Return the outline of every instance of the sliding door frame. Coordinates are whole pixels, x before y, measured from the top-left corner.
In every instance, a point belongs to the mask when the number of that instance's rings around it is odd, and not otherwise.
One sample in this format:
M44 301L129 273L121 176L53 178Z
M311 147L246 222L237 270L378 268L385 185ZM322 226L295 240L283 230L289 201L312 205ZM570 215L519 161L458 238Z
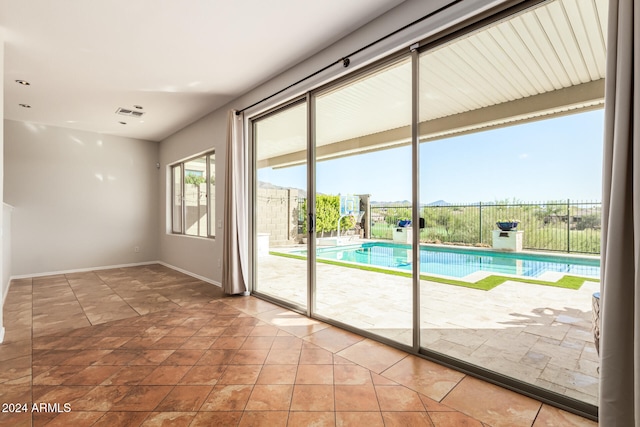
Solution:
M259 286L257 286L257 264L258 260L257 251L257 218L255 214L255 210L257 203L257 169L255 124L259 121L280 112L308 102L308 94L304 94L289 101L278 105L259 114L249 117L246 121L248 129L248 144L250 148L249 153L249 186L250 212L254 213L249 219L249 243L248 247L250 260L249 264L250 268L249 275L249 289L251 294L262 299L287 308L293 311L310 316L308 303L306 308L302 306L289 301L282 300L272 295L260 292ZM309 292L309 285L308 278L310 277L307 270L307 292ZM307 131L310 125L307 122ZM307 148L310 142L307 139ZM309 111L309 106L307 105L307 111ZM311 256L310 251L307 255ZM315 260L315 252L313 255Z
M317 246L316 235L316 162L315 138L316 122L316 116L315 99L309 91L306 95L307 111L307 160L308 164L307 171L307 232L308 236L307 243L307 316L313 319L316 309L316 250Z
M323 316L316 313L316 227L308 227L307 260L307 308L262 293L255 289L256 253L256 220L254 214L250 221L250 249L251 259L250 286L254 295L260 298L303 314L309 317L358 334L472 376L591 419L597 419L597 407L582 401L510 377L421 346L420 307L420 235L419 220L420 216L419 191L420 170L419 113L419 91L420 55L491 24L551 0L533 0L521 1L513 0L493 8L420 41L361 68L308 91L304 94L258 115L248 118L250 154L249 160L251 169L250 190L251 205L255 208L257 175L255 153L254 122L300 103L307 103L307 222L315 221L316 161L316 114L315 100L318 95L346 84L407 56L411 56L412 94L411 132L412 172L412 224L413 230L412 253L412 296L413 342L410 346Z
M412 223L413 229L412 236L413 240L412 245L413 246L412 257L413 273L412 277L413 283L412 289L413 329L413 352L418 353L420 349L420 340L421 336L420 319L421 314L420 303L420 218L419 182L420 180L419 131L419 73L420 69L418 49L419 44L410 46L412 88L411 99L411 123L412 171Z
M413 259L412 280L412 344L407 345L383 336L370 332L322 315L316 312L316 256L315 228L313 235L309 234L309 240L314 246L308 245L309 254L308 261L314 263L308 268L309 274L309 286L308 290L309 298L313 297L313 301L309 301L309 317L341 328L360 335L411 353L417 354L419 347L419 329L415 329L419 322L419 299L416 301L416 296L419 292L419 267L415 262L418 247L419 237L418 221L414 212L412 224L413 230L412 255ZM412 45L411 50L403 49L308 92L309 132L308 142L309 182L309 188L307 198L308 206L313 206L313 212L315 216L316 154L316 124L315 115L316 109L315 102L318 96L330 91L338 89L352 82L356 81L403 60L409 58L412 71L419 68L418 55L413 53L416 47ZM417 115L411 115L412 153L418 141ZM413 198L417 193L416 183L419 178L416 173L417 162L412 160L412 178ZM412 91L411 100L413 112L413 103L419 101ZM313 203L309 202L313 196ZM414 211L420 211L416 207Z

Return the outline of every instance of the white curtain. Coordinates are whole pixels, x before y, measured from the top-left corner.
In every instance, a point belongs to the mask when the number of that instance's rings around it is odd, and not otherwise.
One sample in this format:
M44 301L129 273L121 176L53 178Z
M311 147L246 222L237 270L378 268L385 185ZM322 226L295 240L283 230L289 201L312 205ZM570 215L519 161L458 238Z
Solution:
M222 283L224 292L228 294L239 294L247 292L248 226L247 204L246 203L247 191L245 175L246 171L246 152L243 139L243 114L236 115L236 110L230 110L228 114L227 145L225 178L224 213Z
M600 387L599 416L600 425L608 427L640 427L640 181L640 4L636 4L636 0L610 0L608 25L605 103L605 124L603 170L603 205L601 298Z

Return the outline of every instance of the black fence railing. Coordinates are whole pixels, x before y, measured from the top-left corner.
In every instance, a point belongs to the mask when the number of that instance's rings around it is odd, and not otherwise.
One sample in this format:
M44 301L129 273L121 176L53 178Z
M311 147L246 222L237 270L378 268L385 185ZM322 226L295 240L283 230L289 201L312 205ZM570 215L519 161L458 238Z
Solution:
M538 203L494 203L450 204L438 206L422 206L419 215L426 220L420 235L420 241L427 243L443 243L482 246L491 246L493 230L497 230L496 221L515 219L519 221L518 230L524 231L523 238L523 249L557 251L573 253L600 254L600 246L601 202L579 202L569 200ZM372 204L370 213L371 223L371 237L378 239L392 239L393 230L397 225L398 221L411 218L411 206L406 204Z

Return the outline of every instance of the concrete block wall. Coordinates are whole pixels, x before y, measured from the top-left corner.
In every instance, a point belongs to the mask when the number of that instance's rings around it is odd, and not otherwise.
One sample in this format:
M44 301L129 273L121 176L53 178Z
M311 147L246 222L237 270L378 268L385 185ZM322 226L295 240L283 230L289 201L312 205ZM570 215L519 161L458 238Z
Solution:
M298 201L299 193L297 189L263 188L259 188L257 194L257 204L256 215L257 233L268 233L270 246L274 246L298 243Z

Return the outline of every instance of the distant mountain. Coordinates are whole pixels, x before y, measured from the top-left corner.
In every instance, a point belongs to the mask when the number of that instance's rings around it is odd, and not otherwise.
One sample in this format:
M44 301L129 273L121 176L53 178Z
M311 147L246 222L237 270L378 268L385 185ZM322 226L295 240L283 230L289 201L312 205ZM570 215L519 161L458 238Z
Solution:
M426 206L450 206L451 204L443 200L436 200L438 201L431 202L427 204L423 205Z
M373 205L411 205L411 201L407 200L403 200L401 201L371 201L370 204Z
M268 182L260 181L258 181L258 187L264 189L282 189L284 190L289 189L298 190L298 195L302 198L306 198L307 194L306 190L298 188L290 187L285 187L272 184Z
M280 186L267 182L262 181L258 181L258 187L264 189L294 189L298 191L298 196L301 198L307 198L307 193L305 189L303 189L292 187L286 187ZM370 204L374 206L379 205L411 206L412 202L409 200L403 200L399 201L371 201ZM421 206L429 207L438 206L451 206L452 204L444 200L438 200L425 204L421 204ZM491 202L488 202L487 205L491 204Z
M401 201L372 201L370 205L386 205L411 206L412 202L408 200L403 200ZM427 204L421 204L421 206L451 206L451 203L447 202L443 200L436 200L438 201L431 202Z

